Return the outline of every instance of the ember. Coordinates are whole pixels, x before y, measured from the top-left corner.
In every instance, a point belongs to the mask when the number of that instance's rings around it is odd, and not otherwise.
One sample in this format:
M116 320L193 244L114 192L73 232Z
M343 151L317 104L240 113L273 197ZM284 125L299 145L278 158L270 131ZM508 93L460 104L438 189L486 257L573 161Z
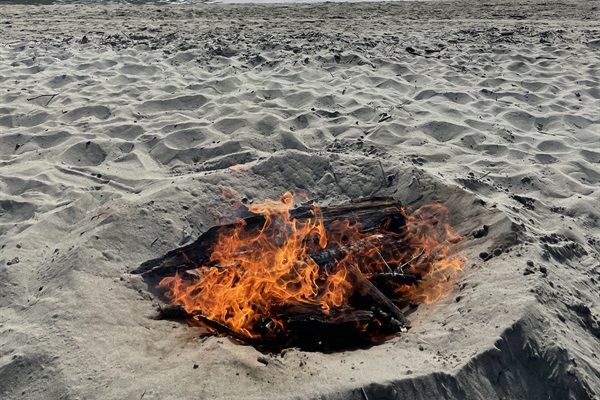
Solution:
M166 295L185 318L247 343L278 348L292 346L308 349L328 350L379 342L409 328L409 324L401 310L411 304L436 301L449 291L456 273L463 268L465 257L452 249L461 239L446 222L448 215L447 209L440 205L423 206L410 215L393 199L373 199L322 209L315 205L293 208L295 195L287 192L277 201L270 200L247 209L254 215L237 223L208 231L190 246L168 254L160 260L147 263L140 268L146 272L173 270L175 275L161 279L160 286L166 289Z

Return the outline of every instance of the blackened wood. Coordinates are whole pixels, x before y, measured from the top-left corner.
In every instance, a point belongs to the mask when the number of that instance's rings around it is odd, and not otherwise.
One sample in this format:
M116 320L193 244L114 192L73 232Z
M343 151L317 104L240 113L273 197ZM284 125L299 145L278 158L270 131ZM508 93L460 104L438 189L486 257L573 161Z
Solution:
M211 319L205 317L199 313L192 314L194 320L199 322L211 328L215 329L218 333L227 335L247 344L255 346L269 346L269 348L273 348L281 346L285 343L284 338L257 338L248 336L237 332L225 325Z
M184 307L180 305L167 305L159 309L158 313L154 319L159 320L184 320L190 318L190 314L186 312Z
M351 311L347 311L344 313L339 312L332 316L323 313L305 314L291 315L285 319L288 326L295 323L301 323L308 320L321 322L322 323L335 324L354 323L359 324L363 322L370 322L375 318L375 314L373 311L363 310L355 310Z
M376 321L375 314L369 310L344 310L344 313L331 310L330 314L326 314L321 310L288 316L285 320L286 347L297 347L306 351L317 351L326 352L370 346L377 342L377 337L371 334L369 327L373 326L385 331L388 336L398 333L399 329L394 326L386 326L382 328L380 323Z
M399 308L387 297L371 282L367 279L365 277L360 270L351 264L346 267L348 273L347 280L354 285L355 290L363 297L369 300L380 310L384 313L389 315L391 319L385 322L392 324L398 324L400 330L405 331L410 327L410 323Z
M182 305L170 305L160 309L158 314L154 319L161 320L183 320L193 323L199 323L207 327L211 328L219 334L228 335L233 338L248 344L255 346L279 346L285 343L287 339L283 338L253 338L237 332L225 325L204 316L199 312L188 313Z
M375 245L379 248L386 247L389 249L395 246L400 252L406 245L403 240L394 235L388 234L377 234L377 243L373 243L368 241L355 241L342 244L335 244L327 248L308 255L319 267L319 269L323 275L331 273L336 266L338 261L343 259L350 253L354 253L359 265L362 257L367 264L371 261L369 258L360 256ZM387 265L387 261L381 257L389 269L385 271L369 272L364 272L363 275L377 286L381 291L382 287L390 286L392 289L400 285L415 285L421 280L421 276L414 274L404 273L401 267L405 267L417 258L417 256L400 266L394 265ZM199 269L191 269L184 272L182 278L188 280L201 280L203 276ZM218 264L213 266L221 269L230 267Z
M160 311L156 319L184 320L193 325L197 324L210 328L218 334L226 335L239 341L253 346L262 351L271 352L280 350L284 348L295 347L308 351L320 351L324 352L363 347L367 347L398 332L398 327L393 325L381 326L376 317L376 313L371 311L346 308L331 311L327 314L318 306L297 304L288 306L278 312L277 316L285 325L285 330L264 332L270 336L260 337L251 337L237 332L225 325L205 317L198 312L187 313L182 306L175 305L164 307Z
M326 311L318 305L314 304L295 303L284 306L274 312L277 318L283 321L287 324L300 322L310 320L322 322L322 323L337 324L352 322L367 322L372 320L376 316L373 312L368 310L364 310L347 307L333 308Z
M325 228L329 229L334 220L347 220L360 223L362 227L361 232L367 232L379 229L386 225L388 231L399 232L406 222L401 212L401 204L396 200L389 198L371 198L356 201L341 205L325 207L321 208ZM131 273L155 277L168 277L187 270L197 268L207 263L212 245L217 241L221 229L230 230L240 226L240 224L231 224L213 227L203 234L194 243L171 251L162 257L144 262ZM314 217L312 204L291 210L291 218L299 220L303 220ZM264 216L254 214L243 219L246 225L244 230L263 227L265 220Z
M361 254L367 254L369 250L375 248L400 249L408 246L398 235L386 233L378 233L371 236L367 239L358 240L341 243L333 243L328 247L310 254L310 256L319 266L321 271L330 272L334 268L338 261L344 259L348 254L352 254L358 258L365 258L365 263L370 261L365 257L361 257ZM382 256L381 260L385 261Z

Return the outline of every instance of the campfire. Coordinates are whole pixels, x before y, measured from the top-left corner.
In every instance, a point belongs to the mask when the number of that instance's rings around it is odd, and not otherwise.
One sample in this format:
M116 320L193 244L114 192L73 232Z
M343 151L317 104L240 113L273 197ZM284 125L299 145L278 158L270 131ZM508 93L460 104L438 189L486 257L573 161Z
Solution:
M160 317L187 319L190 323L202 325L217 333L230 336L241 342L267 349L290 347L326 351L378 343L411 327L403 311L422 302L431 303L439 299L451 289L454 278L467 261L455 246L463 239L447 224L448 210L440 204L424 206L410 213L392 198L374 198L341 205L321 208L314 203L295 207L299 197L287 192L278 200L270 200L250 206L247 210L249 216L234 223L210 229L194 243L142 264L136 272L149 276L162 277L159 284L172 306L163 308Z

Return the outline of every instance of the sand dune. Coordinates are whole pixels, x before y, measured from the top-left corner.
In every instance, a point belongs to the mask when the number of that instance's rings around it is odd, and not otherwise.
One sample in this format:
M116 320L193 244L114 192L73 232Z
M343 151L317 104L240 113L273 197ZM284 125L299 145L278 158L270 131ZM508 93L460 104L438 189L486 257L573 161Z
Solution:
M91 6L1 6L0 17L0 398L78 398L328 398L478 398L579 399L600 397L599 325L600 235L600 10L594 1L567 2L445 2L299 5ZM203 232L236 212L221 190L230 189L250 202L276 197L288 190L300 191L324 205L367 196L393 196L411 207L438 201L450 208L453 223L466 238L465 251L469 261L452 294L432 305L422 305L409 316L414 325L410 332L371 349L328 354L295 351L265 357L253 348L216 337L198 339L200 329L152 319L159 302L152 287L130 272L143 262L196 239ZM476 238L472 233L488 224L489 235Z

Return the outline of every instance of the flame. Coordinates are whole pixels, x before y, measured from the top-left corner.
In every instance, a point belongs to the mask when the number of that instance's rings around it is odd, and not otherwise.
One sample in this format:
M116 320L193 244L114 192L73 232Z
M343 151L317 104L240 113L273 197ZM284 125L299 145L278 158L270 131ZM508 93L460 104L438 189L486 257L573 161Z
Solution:
M320 308L326 315L330 310L347 308L354 289L348 278L348 266L354 265L366 276L382 275L399 266L402 272L417 275L422 278L419 284L411 285L390 283L391 291L398 301L433 302L440 298L451 289L453 279L466 262L465 257L452 249L461 239L447 223L448 211L441 205L424 206L409 215L402 209L408 223L400 233L382 231L363 233L359 224L348 221L335 221L326 229L319 206L313 205L310 218L302 220L292 219L290 213L297 195L287 192L278 201L270 200L250 206L249 211L264 216L264 224L257 229L248 229L243 219L232 229L222 230L211 251L210 262L197 269L199 280L184 279L179 275L162 279L160 285L168 289L166 294L174 304L182 305L188 313L202 316L218 322L247 337L273 336L277 332L285 329L285 322L278 317L278 310L291 305L307 305ZM329 249L344 249L336 259L335 265L327 268L320 267L313 258L314 254ZM391 235L406 244L400 251L397 247L384 246L385 238ZM270 328L267 333L257 327L269 320Z
M410 286L404 285L398 288L397 292L403 297L408 297L414 304L423 302L430 304L440 299L451 290L455 278L467 262L462 252L454 252L453 245L458 244L463 238L455 232L448 223L448 209L439 204L424 205L411 215L407 215L407 234L410 239L410 245L418 260L410 265L408 272L419 274L422 278L421 284Z
M249 170L247 166L243 164L236 164L234 165L229 167L230 171L234 174L238 175L241 177L247 177L249 174Z

